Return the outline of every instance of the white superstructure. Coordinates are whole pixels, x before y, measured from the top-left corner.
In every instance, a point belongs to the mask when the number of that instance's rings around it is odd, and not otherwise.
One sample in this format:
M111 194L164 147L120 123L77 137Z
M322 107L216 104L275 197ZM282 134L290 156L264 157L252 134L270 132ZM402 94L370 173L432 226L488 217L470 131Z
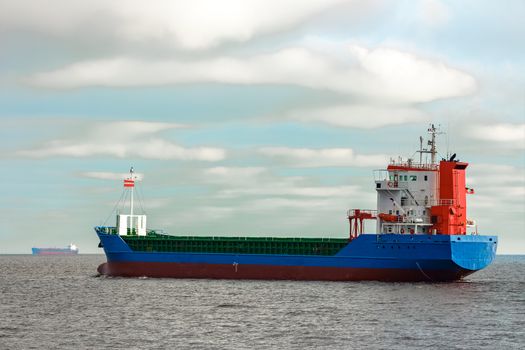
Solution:
M375 172L377 197L377 233L427 233L432 224L431 222L430 207L436 203L438 196L437 190L438 176L437 167L430 164L393 163L385 170L379 170Z
M427 144L429 148L423 148L423 138L420 136L419 163L410 158L406 160L400 158L396 161L392 160L386 169L376 170L374 174L377 194L377 210L367 210L353 209L348 212L348 218L350 222L350 240L358 236L363 230L363 220L372 219L377 220L376 230L377 234L467 234L467 228L475 227L475 221L466 218L466 194L472 194L475 190L465 187L465 173L468 163L458 161L455 154L437 162L436 135L441 134L432 124L428 130L431 136ZM424 159L423 154L431 156Z

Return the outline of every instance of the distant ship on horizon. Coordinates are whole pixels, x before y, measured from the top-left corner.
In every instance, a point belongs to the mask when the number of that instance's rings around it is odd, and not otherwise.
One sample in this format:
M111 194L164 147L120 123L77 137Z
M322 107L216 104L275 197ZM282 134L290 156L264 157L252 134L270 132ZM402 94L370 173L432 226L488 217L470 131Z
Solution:
M77 255L79 251L77 246L73 244L69 244L66 248L43 248L33 247L32 250L32 254L35 255L60 255L62 256Z

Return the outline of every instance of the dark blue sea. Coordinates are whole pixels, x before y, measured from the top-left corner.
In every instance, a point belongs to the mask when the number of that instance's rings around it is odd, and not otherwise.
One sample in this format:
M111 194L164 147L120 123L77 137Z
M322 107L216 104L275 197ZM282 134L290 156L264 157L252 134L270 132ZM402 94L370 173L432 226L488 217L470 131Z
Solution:
M18 255L2 255L0 259L0 349L423 349L525 349L525 256L499 256L490 267L455 283L308 282L151 279L98 277L96 267L106 259L103 255L81 255L74 257L42 257Z

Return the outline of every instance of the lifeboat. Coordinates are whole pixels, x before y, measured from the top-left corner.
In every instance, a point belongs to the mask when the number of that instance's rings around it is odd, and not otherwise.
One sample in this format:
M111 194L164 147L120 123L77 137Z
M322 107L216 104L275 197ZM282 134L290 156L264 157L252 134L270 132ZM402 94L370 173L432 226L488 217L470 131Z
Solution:
M378 216L381 220L388 222L396 222L400 221L398 216L396 215L389 214L383 213L379 213Z

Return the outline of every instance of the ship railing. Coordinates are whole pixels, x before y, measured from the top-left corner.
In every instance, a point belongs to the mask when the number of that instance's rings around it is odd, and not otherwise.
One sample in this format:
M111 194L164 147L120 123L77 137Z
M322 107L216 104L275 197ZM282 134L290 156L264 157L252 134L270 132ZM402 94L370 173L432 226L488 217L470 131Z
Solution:
M438 206L449 205L453 205L455 204L455 200L453 199L441 199L437 200L430 200L429 202L429 206Z
M429 217L425 216L413 216L397 215L395 219L387 220L382 221L386 224L417 224L431 224Z
M425 170L433 171L434 170L438 170L439 166L438 164L421 163L405 162L401 162L391 161L389 165L392 166L396 166L406 168L418 169Z
M111 227L108 226L104 227L100 227L104 233L109 234L118 234L118 228L116 227ZM148 229L147 231L147 235L151 235L162 234L166 236L167 232L161 229ZM134 228L127 228L127 230L126 234L129 235L134 236L132 235L137 235L138 231Z
M452 199L441 199L437 200L425 198L416 198L412 199L406 198L408 199L402 199L400 202L401 206L423 206L427 207L445 205L454 205L456 200Z
M364 219L369 218L375 218L377 215L377 210L365 209L350 209L348 210L347 211L347 217L351 217L364 218Z
M408 187L408 183L404 181L395 181L387 179L382 179L384 180L376 180L376 188L379 189L407 189Z
M429 218L425 217L403 217L401 223L408 224L431 224L431 220Z
M102 231L103 233L110 234L116 234L117 232L117 231L116 227L102 226L98 226L96 227L97 231Z
M375 169L377 170L373 170L374 177L374 181L379 182L387 180L389 177L389 171L385 169Z
M161 229L148 229L147 231L147 235L158 235L156 234L162 235L166 235L168 234L165 230Z
M402 198L400 202L401 206L432 206L432 201L427 198Z

